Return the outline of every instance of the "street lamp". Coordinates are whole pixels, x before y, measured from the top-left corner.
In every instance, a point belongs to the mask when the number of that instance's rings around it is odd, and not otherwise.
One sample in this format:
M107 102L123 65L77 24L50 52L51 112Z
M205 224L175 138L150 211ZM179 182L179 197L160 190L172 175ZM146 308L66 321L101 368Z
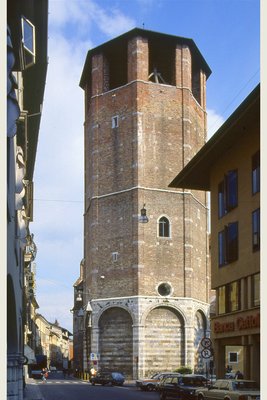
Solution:
M77 295L76 300L78 302L83 301L82 295L82 291L79 290Z

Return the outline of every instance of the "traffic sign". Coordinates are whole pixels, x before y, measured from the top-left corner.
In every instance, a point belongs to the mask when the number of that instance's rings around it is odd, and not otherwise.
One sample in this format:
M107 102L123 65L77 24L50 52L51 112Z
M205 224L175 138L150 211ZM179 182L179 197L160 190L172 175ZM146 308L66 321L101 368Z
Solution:
M207 337L204 337L203 339L202 337L201 344L204 348L208 348L211 347L212 343L211 339Z
M90 353L90 359L91 361L95 361L100 360L100 354L98 353Z
M210 358L212 354L211 350L207 348L204 348L201 352L202 357L206 359Z

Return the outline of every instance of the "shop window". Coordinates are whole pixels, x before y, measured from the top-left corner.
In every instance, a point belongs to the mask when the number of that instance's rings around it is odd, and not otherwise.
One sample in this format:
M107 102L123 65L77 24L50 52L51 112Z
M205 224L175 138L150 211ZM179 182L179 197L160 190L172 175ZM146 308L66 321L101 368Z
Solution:
M158 236L161 237L170 237L170 223L168 219L169 218L163 217L162 216L159 220L158 227Z
M252 245L253 251L258 251L260 248L260 209L256 209L252 214Z
M252 305L256 307L260 305L260 274L255 274L254 276L253 274L252 281L253 281L252 288L253 293L252 294Z
M229 352L228 355L229 363L238 363L238 353L236 352Z
M253 155L252 160L252 194L255 194L260 191L260 151L258 151Z
M223 217L226 214L236 207L237 207L238 203L238 183L237 176L238 178L237 170L230 170L224 177L223 181L220 182L218 186L218 210L219 218Z
M227 297L228 301L227 308L227 312L232 312L236 311L240 309L240 281L236 281L227 285Z
M228 264L237 260L238 258L238 222L228 224L223 231L219 232L218 237L218 251L219 265L220 267Z
M226 305L225 301L226 289L225 291L226 287L224 286L220 287L219 286L218 293L218 313L220 314L224 314L226 311Z

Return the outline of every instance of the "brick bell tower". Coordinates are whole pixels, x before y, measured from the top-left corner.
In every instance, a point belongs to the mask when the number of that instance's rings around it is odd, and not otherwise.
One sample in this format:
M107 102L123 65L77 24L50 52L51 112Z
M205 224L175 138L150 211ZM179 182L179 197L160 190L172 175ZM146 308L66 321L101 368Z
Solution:
M97 368L123 371L129 379L146 376L158 370L171 371L183 365L189 365L197 371L205 367L200 356L200 339L209 332L208 319L210 285L209 280L210 272L208 254L207 217L206 197L204 192L170 189L168 185L183 167L205 143L206 133L206 80L211 72L193 40L136 28L89 51L85 62L80 84L85 93L84 147L85 151L84 268L84 307L87 311L84 322L87 329L84 353L84 369L90 364L90 353L99 354ZM148 223L141 223L139 211L146 208Z

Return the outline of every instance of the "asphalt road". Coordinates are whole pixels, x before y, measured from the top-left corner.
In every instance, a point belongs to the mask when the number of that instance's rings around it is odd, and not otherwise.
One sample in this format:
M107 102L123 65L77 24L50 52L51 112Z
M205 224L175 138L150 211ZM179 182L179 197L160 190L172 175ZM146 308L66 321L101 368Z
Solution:
M78 380L71 377L67 377L64 379L62 373L53 374L51 373L49 378L46 383L42 383L40 380L36 381L44 400L159 400L159 394L155 392L144 392L132 385L127 384L120 387L112 386L105 386L97 385L93 386L89 383Z

